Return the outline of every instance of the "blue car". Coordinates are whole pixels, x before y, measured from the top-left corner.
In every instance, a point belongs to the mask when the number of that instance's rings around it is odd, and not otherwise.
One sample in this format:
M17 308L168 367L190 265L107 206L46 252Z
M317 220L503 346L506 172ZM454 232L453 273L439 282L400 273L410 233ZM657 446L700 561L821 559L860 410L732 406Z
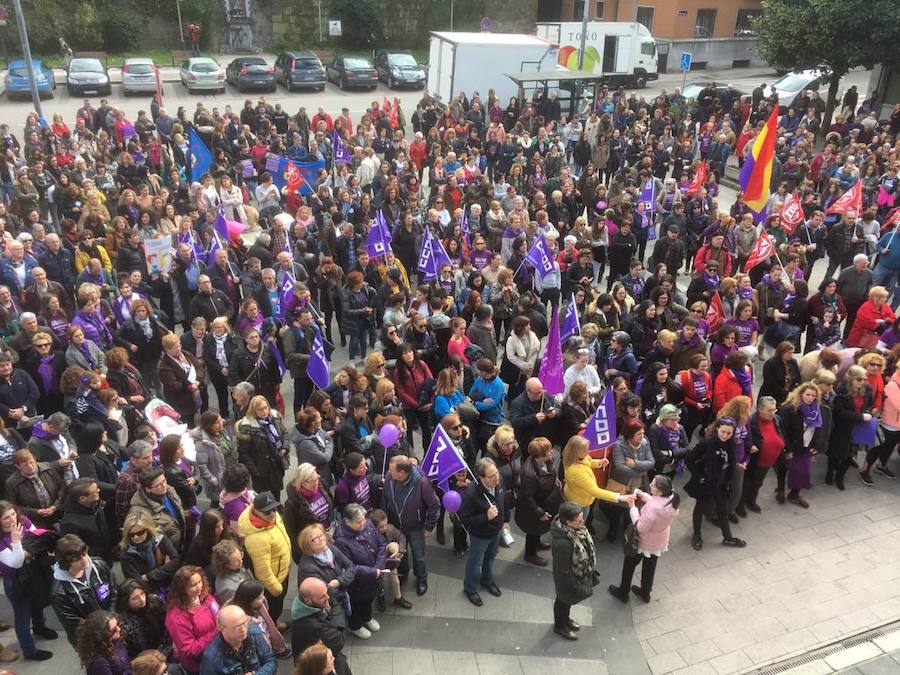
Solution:
M30 98L31 94L29 77L26 62L20 59L11 61L5 80L5 89L9 100L18 97ZM53 93L56 87L53 70L38 59L32 61L34 67L37 89L41 97L53 98Z

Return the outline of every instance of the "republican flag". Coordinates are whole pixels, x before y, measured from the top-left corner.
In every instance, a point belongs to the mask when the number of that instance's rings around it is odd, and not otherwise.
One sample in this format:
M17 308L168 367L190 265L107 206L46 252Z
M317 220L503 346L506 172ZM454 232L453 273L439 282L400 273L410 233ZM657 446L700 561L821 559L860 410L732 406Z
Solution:
M297 299L294 293L295 284L291 274L286 273L283 278L280 290L279 299L279 319L283 319L288 316L290 311L296 304Z
M330 364L325 354L324 347L320 330L315 326L315 334L307 367L307 371L310 378L319 389L326 389L330 383Z
M535 240L526 257L527 261L534 266L539 275L542 280L555 269L554 265L553 256L542 232Z
M752 213L754 225L758 225L765 222L768 218L769 212L768 200L766 204L759 213L750 208L750 213Z
M709 172L706 160L702 160L698 166L695 172L693 180L687 190L687 196L699 195L701 189L708 181L708 176Z
M559 320L559 314L556 307L553 306L551 324L549 328L548 338L544 355L539 372L539 378L543 384L545 392L554 395L561 394L565 391Z
M574 292L571 297L566 309L566 313L564 318L560 336L561 341L564 345L569 338L580 334L580 321L578 315Z
M800 198L796 193L792 193L784 204L780 215L783 228L788 236L792 236L796 231L799 226L805 220Z
M199 135L195 129L191 128L189 132L189 146L191 165L191 181L198 181L202 175L208 172L213 162L213 157L209 148Z
M333 157L333 161L336 166L339 163L350 163L351 159L350 154L345 144L337 127L335 127L332 132Z
M391 112L391 105L387 97L384 95L382 106L382 115L389 117Z
M607 387L605 394L594 414L589 419L583 432L583 436L589 441L589 449L593 450L606 448L615 443L617 437L615 403L612 387Z
M466 465L456 448L452 440L443 428L441 424L437 424L428 448L420 468L423 474L430 480L437 483L442 489L447 490L447 481L454 473L466 469Z
M764 229L759 236L755 245L744 267L744 272L749 272L752 268L768 259L770 257L775 254L776 250L775 242Z
M656 194L656 180L652 177L639 195L639 201L644 202L646 211L651 213L655 210Z
M761 211L769 198L774 151L777 133L779 108L776 104L765 126L756 137L750 152L746 153L744 163L739 176L739 181L743 194L745 203L753 210L757 212Z
M858 216L862 208L862 194L861 181L857 180L845 193L827 208L826 214L843 214L850 210L855 211Z
M706 319L709 325L709 332L712 334L716 332L720 326L724 324L725 318L725 310L718 290L716 290L711 298L710 305L707 311Z

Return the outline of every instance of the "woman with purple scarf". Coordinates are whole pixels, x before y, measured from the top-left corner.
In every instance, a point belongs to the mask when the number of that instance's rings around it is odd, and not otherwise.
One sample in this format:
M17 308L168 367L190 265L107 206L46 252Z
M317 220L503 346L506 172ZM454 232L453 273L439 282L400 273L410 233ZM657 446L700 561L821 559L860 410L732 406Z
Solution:
M134 301L141 299L149 303L149 298L138 292L134 291L132 285L126 278L119 282L118 289L118 294L113 303L113 312L116 323L121 326L132 318L131 311L131 307Z
M53 351L51 337L45 332L39 331L31 338L32 347L23 363L23 369L30 375L37 385L40 393L36 406L38 412L46 416L63 408L63 397L59 385L60 378L67 365L66 358L62 351Z
M789 489L786 500L803 508L808 508L808 502L800 496L800 490L811 488L811 467L813 456L827 444L827 428L824 423L823 409L820 390L813 382L800 385L792 390L778 412L785 440L785 451L775 468L777 480L776 500L782 505L785 501L785 483Z
M66 362L68 366L75 367L105 375L107 370L104 353L95 342L86 338L86 333L82 326L72 324L68 330L68 346L65 353Z
M71 326L80 326L84 333L84 337L94 343L104 351L113 345L113 336L101 311L99 299L95 297L93 293L78 293L78 304L79 308L71 322Z

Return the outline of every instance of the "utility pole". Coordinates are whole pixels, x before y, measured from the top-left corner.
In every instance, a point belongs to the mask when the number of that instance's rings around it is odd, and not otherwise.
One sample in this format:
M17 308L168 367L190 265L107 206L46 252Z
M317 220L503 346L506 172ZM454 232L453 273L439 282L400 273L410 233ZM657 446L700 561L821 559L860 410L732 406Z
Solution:
M583 12L580 41L580 48L578 54L578 70L583 70L584 57L586 45L586 35L588 22L589 0L583 0Z
M37 87L32 58L28 37L20 0L14 0L17 24L22 49L28 73L33 105L39 117L43 117L39 93Z
M181 15L181 10L180 6L181 0L175 0L177 16L177 18L179 29L180 40L183 46L185 41L184 37L182 20Z
M454 0L450 0L450 31L453 31L454 19Z

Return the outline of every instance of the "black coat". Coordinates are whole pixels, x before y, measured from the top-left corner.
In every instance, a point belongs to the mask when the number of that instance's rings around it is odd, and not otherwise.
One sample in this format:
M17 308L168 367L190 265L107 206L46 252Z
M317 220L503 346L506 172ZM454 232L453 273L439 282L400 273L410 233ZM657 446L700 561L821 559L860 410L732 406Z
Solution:
M262 356L259 352L250 353L244 344L235 352L229 364L229 383L233 386L245 380L253 385L257 393L266 397L271 405L274 405L275 393L281 381L279 370L270 348L264 344L261 346Z
M329 547L333 555L333 565L326 565L314 556L303 555L298 564L297 581L299 585L304 579L312 577L321 580L328 584L335 579L341 584L336 589L329 587L332 605L341 606L343 600L356 577L356 566L342 550L332 543Z
M115 537L105 511L101 506L95 510L81 505L70 496L65 505L63 518L60 522L60 535L73 534L79 536L87 544L89 554L93 557L97 557L111 563L113 559L113 548L116 544Z
M794 358L786 362L774 355L763 364L763 382L758 396L768 395L773 397L779 406L784 403L789 392L800 383L800 377L799 366ZM791 380L790 388L785 386L786 378L789 373Z
M313 613L304 612L302 616L293 619L291 630L291 647L294 654L300 654L308 647L321 641L332 651L335 661L335 674L340 675L350 675L350 671L346 657L342 651L345 642L346 620L342 608L333 604L328 612L323 610Z
M785 452L798 456L807 454L810 448L818 450L826 448L827 440L826 411L826 406L820 404L820 409L822 416L822 425L814 431L809 447L804 444L803 439L805 425L803 416L799 409L786 405L782 406L777 413L778 417L781 421L782 432L785 443Z
M538 421L536 414L541 411L542 401L533 402L528 398L527 392L523 392L509 403L509 418L514 430L516 439L520 449L524 452L532 440L539 436L553 437L553 426L556 422L556 418L548 418L543 422Z
M191 320L199 316L204 317L209 325L213 319L219 316L230 318L234 315L234 304L227 294L226 294L214 288L211 294L196 294L190 299L186 315ZM185 304L185 299L182 295L182 303Z
M167 587L181 563L180 555L177 549L165 535L159 533L153 549L154 559L154 565L152 569L141 551L130 545L122 554L121 562L123 574L127 579L138 579L145 575L154 589Z
M76 583L66 579L54 578L51 590L51 603L56 614L67 635L69 642L74 646L76 642L76 629L83 619L98 609L112 611L115 606L117 597L117 583L116 578L109 565L99 558L93 557L83 580L87 583ZM102 602L97 596L106 597ZM61 572L57 574L69 576Z
M574 546L566 533L564 528L557 519L553 521L551 528L552 541L551 546L553 565L553 577L557 599L566 604L571 605L577 604L593 595L593 588L597 582L598 575L595 570L583 576L576 576L573 570L572 563Z
M162 353L162 347L161 342L163 335L169 332L156 318L151 318L150 323L152 330L151 337L147 338L143 330L133 317L128 320L118 329L115 339L115 344L124 348L129 354L129 361L139 368L143 366L149 366L157 363ZM137 351L131 351L131 346L137 346Z
M10 380L0 379L0 413L7 427L16 428L17 421L9 417L9 410L24 407L27 416L33 416L36 411L36 405L40 397L38 388L34 380L26 371L17 368L11 373Z
M308 500L298 491L293 483L289 483L286 488L286 497L283 514L284 524L291 543L292 557L295 563L300 562L301 554L297 537L300 532L308 526L318 522L314 514L310 508ZM329 504L329 513L333 507L332 495L326 490L321 490L321 494Z
M548 462L546 472L542 472L533 458L530 457L523 461L519 475L515 515L515 523L527 534L540 536L550 530L551 519L541 519L546 514L554 515L561 501L556 484L556 473L553 469L552 462Z
M64 397L59 388L58 383L63 371L67 368L65 356L62 351L54 351L52 365L56 374L57 382L55 389L47 391L38 372L38 368L40 364L40 359L34 350L30 350L29 354L22 364L23 369L32 377L39 391L39 397L36 404L37 412L46 416L58 411L62 410Z
M210 375L220 379L226 377L221 373L222 367L216 358L216 342L211 333L207 333L203 341L203 356L205 368ZM224 351L227 363L230 364L234 355L242 346L240 338L233 334L228 334L224 342ZM184 341L185 336L181 337Z
M258 424L254 425L242 421L238 423L236 430L237 449L239 461L247 467L251 476L253 490L258 493L268 490L272 491L276 496L280 494L284 482L285 464L287 460L288 438L280 418L275 418L276 425L279 429L284 456L276 458L270 454L267 439L263 430Z
M827 456L839 462L846 460L850 452L853 426L863 422L862 413L857 412L845 383L841 383L836 390L832 405L832 411L833 427L830 436L827 451ZM864 394L863 413L871 413L874 397L874 393L870 385L866 384L864 388Z
M485 539L491 539L498 536L503 526L508 509L504 487L501 481L492 494L483 486L480 480L473 480L467 487L462 497L462 504L458 513L458 517L467 530L470 536ZM488 519L487 512L491 505L498 507L498 515L492 519Z

